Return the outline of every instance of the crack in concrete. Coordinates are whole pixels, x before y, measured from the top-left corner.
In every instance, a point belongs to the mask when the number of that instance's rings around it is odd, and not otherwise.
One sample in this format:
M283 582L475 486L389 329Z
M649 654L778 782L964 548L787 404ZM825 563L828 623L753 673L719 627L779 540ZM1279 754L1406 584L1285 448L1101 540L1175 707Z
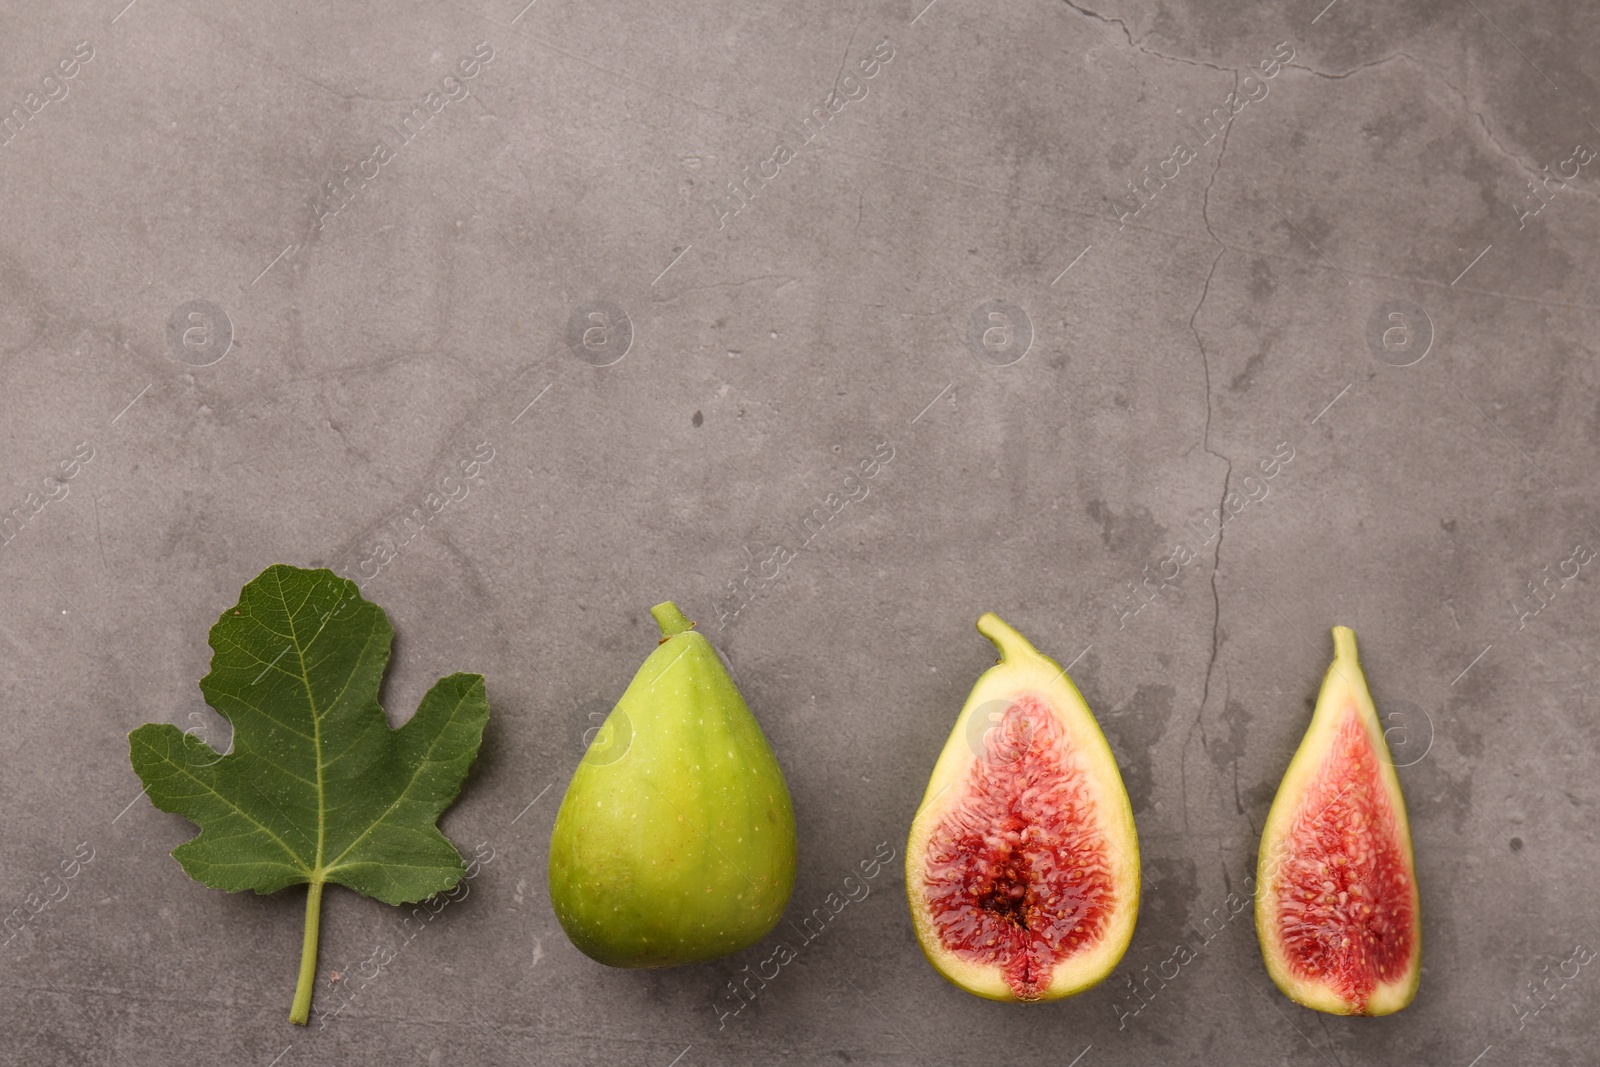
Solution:
M1061 0L1067 6L1081 15L1109 25L1115 25L1121 30L1128 43L1135 51L1164 61L1205 68L1233 74L1237 82L1240 72L1238 68L1222 66L1208 61L1186 57L1169 55L1150 49L1134 38L1126 23L1123 19L1104 15L1071 0Z
M1476 120L1485 137L1504 158L1537 179L1543 177L1543 168L1523 159L1504 145L1489 125L1485 116L1474 106L1468 94L1445 77L1409 55L1401 53L1425 72L1435 77L1461 99L1464 110ZM1589 196L1595 196L1590 190L1578 187L1574 181L1563 179L1565 189Z
M91 499L97 546L102 563L103 572L109 575L109 569L106 560L100 522L98 514L98 506L97 495L91 488Z
M1327 1039L1328 1044L1327 1049L1318 1051L1330 1052L1337 1067L1344 1067L1344 1062L1339 1055L1334 1036L1327 1024L1325 1014L1318 1012L1318 1021Z
M864 14L865 0L861 0L857 7L856 16L853 27L842 54L840 66L833 83L833 88L837 90L847 64L851 46L864 20Z
M1216 234L1209 220L1209 199L1223 162L1232 127L1231 123L1224 130L1214 168L1202 198L1202 222L1219 249L1206 277L1199 300L1189 318L1189 326L1201 355L1205 389L1206 413L1201 448L1226 464L1217 517L1218 525L1210 583L1213 596L1213 621L1210 652L1199 709L1186 737L1180 757L1180 780L1182 792L1184 823L1188 828L1187 757L1196 729L1200 732L1202 749L1208 752L1208 739L1205 731L1204 716L1209 700L1210 687L1219 652L1220 596L1216 583L1227 512L1225 502L1231 480L1232 464L1229 458L1211 448L1209 439L1212 419L1213 393L1209 357L1197 325L1197 318L1209 294L1209 289L1220 261L1228 253L1228 246ZM1240 78L1235 72L1234 91L1238 90Z
M1342 72L1325 72L1305 65L1288 62L1283 64L1284 68L1303 71L1312 75L1330 80L1342 80L1350 77L1357 73L1394 60L1398 58L1405 58L1417 62L1413 57L1403 51L1398 51Z
M1400 59L1407 60L1425 75L1434 78L1451 90L1460 100L1463 108L1477 123L1484 136L1503 158L1537 178L1544 176L1541 168L1524 159L1505 145L1490 126L1484 114L1475 106L1469 94L1431 66L1403 49L1342 72L1324 72L1302 64L1284 63L1284 68L1301 71L1327 80L1343 80L1363 71ZM1567 187L1583 195L1596 196L1593 191L1577 187L1572 181L1566 181Z
M340 441L345 452L356 456L369 467L374 466L374 459L370 454L356 445L345 431L344 427L330 415L321 414L321 421ZM325 398L318 397L320 402Z

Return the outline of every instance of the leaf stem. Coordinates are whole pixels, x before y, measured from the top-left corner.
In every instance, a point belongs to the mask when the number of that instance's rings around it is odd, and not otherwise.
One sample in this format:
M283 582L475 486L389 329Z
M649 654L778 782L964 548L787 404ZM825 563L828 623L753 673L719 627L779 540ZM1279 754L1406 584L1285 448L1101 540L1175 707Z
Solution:
M324 882L320 879L314 879L309 883L301 962L295 994L290 1014L290 1022L304 1026L308 1021L317 967L321 899Z

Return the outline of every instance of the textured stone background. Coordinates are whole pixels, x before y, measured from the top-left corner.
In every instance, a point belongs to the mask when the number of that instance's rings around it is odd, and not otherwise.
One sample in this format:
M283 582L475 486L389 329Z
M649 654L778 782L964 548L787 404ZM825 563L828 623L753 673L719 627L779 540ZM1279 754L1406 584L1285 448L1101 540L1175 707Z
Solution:
M563 0L226 7L171 0L12 3L0 18L0 105L24 108L0 149L0 518L16 514L0 552L0 912L17 908L74 849L93 858L0 951L0 1062L20 1064L1014 1063L1501 1064L1594 1062L1600 972L1563 963L1600 946L1594 911L1597 583L1575 560L1597 548L1596 173L1577 146L1600 146L1592 5L1498 1L974 5L970 0L598 5ZM780 934L737 958L661 973L614 972L582 958L559 931L544 890L547 833L584 735L654 644L647 606L671 596L720 644L786 768L800 820L802 863L790 915L808 914L883 842L897 851L964 692L993 656L971 623L994 608L1072 670L1118 754L1136 810L1148 881L1135 942L1113 978L1074 1001L1029 1008L984 1003L943 982L916 949L894 863L737 1016L725 986L771 954ZM143 721L172 721L225 747L228 728L200 700L208 626L254 574L276 560L359 574L400 634L384 701L399 721L439 673L482 671L495 709L483 756L445 831L492 854L465 899L431 922L373 980L326 981L398 939L396 911L342 891L328 894L317 1017L305 1031L287 1024L304 894L228 895L192 883L166 854L193 830L140 798L124 735ZM1397 753L1418 849L1427 950L1420 996L1395 1018L1342 1020L1298 1009L1269 984L1247 913L1206 940L1197 933L1252 871L1257 835L1330 656L1332 623L1354 626ZM373 546L481 445L494 456L461 497L380 566ZM836 88L849 103L735 215L727 184L758 168ZM1127 186L1184 142L1196 153L1134 216ZM1197 556L1138 613L1131 583L1156 573L1181 541ZM1183 939L1198 956L1141 1002L1131 984L1161 969ZM362 170L382 139L394 152L341 206L326 185ZM1249 101L1208 144L1198 126L1236 90ZM443 81L482 41L493 56L465 83ZM843 81L881 43L893 58L869 80ZM1238 512L1208 544L1193 526L1218 507ZM849 477L876 449L894 456L870 481ZM797 553L774 579L760 575L778 545ZM408 144L391 128L420 106Z

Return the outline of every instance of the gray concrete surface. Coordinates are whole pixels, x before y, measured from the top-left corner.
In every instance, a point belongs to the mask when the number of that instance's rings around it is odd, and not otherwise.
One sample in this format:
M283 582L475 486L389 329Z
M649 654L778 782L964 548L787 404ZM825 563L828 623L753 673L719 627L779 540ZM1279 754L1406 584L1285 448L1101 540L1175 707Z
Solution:
M971 0L589 5L562 0L216 6L171 0L23 5L0 16L0 183L0 513L15 516L0 552L0 912L28 913L0 952L0 1063L85 1065L971 1063L1577 1065L1596 1061L1596 761L1596 515L1597 79L1600 15L1589 5L1501 1L974 5ZM799 917L885 842L896 853L965 690L993 657L972 621L995 609L1071 670L1104 725L1136 807L1147 882L1136 940L1111 980L1069 1002L1023 1008L982 1002L943 982L915 947L896 863L735 1015L726 991L781 938L713 964L638 974L593 965L562 936L544 890L547 835L583 737L653 645L648 606L673 597L724 650L787 771L800 823ZM479 766L443 827L484 862L466 897L404 941L394 909L340 890L326 900L317 1015L304 1031L287 1024L304 893L226 895L191 882L167 853L193 829L141 799L125 736L141 722L175 722L225 747L228 728L200 699L208 626L248 579L278 560L358 575L399 632L384 702L397 723L442 672L485 673L494 713ZM1328 661L1332 623L1354 626L1408 793L1424 902L1425 974L1414 1005L1384 1020L1319 1017L1279 996L1263 970L1248 913L1202 942L1197 932L1252 871L1258 832ZM480 445L494 454L470 485L389 559L378 542ZM1132 590L1183 543L1196 556L1146 602ZM1184 940L1197 957L1136 997ZM1231 513L1219 537L1196 531L1220 507Z

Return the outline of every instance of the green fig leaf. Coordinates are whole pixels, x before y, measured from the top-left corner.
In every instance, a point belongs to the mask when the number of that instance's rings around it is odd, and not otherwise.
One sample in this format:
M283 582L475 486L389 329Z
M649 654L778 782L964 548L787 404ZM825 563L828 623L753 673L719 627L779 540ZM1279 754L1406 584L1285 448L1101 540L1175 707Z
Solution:
M322 887L330 881L392 905L420 900L455 886L467 869L458 851L435 824L456 797L476 756L489 712L482 675L458 673L439 679L404 726L391 730L378 699L394 633L382 609L362 598L355 583L329 572L275 564L243 588L239 601L211 629L212 665L199 685L208 703L233 725L233 744L225 755L171 724L146 724L129 733L131 762L155 807L193 821L202 831L171 853L191 878L216 889L268 893L304 882L309 888L300 975L290 1019L304 1025L309 1015Z

